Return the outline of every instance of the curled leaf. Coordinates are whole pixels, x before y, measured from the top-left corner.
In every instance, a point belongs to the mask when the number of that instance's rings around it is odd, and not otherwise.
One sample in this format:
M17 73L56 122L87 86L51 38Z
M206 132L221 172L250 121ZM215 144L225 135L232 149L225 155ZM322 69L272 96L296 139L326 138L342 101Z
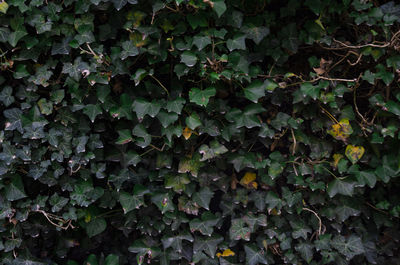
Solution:
M258 185L256 181L255 183L256 175L257 174L250 172L246 172L242 179L240 180L240 184L245 187L248 188L252 188L257 189Z
M233 251L229 249L225 249L222 253L217 253L216 256L218 257L222 257L220 256L225 257L233 256L235 255L235 251L234 253Z
M182 132L182 134L187 141L191 136L193 131L189 128L187 127L185 127Z

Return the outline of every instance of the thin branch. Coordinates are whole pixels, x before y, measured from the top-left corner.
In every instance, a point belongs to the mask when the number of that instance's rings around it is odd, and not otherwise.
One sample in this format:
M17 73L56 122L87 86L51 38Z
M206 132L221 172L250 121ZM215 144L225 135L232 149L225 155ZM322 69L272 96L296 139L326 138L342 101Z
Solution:
M322 221L321 219L316 212L308 208L304 207L302 209L310 212L314 214L317 218L319 222L318 236L322 234Z
M167 94L168 98L169 96L169 92L167 88L155 77L152 75L148 75L155 80L164 90Z

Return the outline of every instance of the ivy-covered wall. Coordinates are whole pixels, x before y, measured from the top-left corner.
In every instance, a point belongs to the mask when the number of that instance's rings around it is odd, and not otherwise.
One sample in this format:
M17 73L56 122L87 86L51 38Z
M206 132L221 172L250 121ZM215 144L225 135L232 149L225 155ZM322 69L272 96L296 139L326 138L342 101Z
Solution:
M361 0L28 0L0 0L0 264L103 264L107 265L130 264L399 264L400 214L400 90L398 81L400 77L400 6L394 1Z

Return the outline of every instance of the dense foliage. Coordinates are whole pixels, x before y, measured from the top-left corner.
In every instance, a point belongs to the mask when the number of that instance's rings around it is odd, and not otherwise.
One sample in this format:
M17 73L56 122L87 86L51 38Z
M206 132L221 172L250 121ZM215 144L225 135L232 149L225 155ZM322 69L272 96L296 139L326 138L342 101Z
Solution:
M217 264L398 264L400 231L400 130L400 89L398 84L400 61L400 6L393 2L366 0L43 0L0 0L0 260L5 264Z

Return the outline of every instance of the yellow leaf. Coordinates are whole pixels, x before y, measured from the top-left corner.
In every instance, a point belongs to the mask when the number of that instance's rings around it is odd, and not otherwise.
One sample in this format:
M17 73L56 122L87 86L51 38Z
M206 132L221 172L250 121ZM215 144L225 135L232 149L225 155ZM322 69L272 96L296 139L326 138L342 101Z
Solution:
M240 184L246 187L247 188L252 188L257 189L258 185L255 181L256 177L256 174L251 172L247 172L240 181Z
M337 167L339 162L343 157L343 155L341 154L334 154L333 157L334 161L333 162L333 167L335 168Z
M353 131L348 119L343 119L338 123L336 123L331 126L331 129L327 131L330 135L332 135L335 139L345 141L351 135Z
M187 127L185 127L182 132L182 134L187 141L191 136L193 131L189 128Z
M228 249L227 249L222 252L224 253L217 253L216 256L218 257L222 257L220 256L225 257L234 256L235 254L232 250Z
M0 4L0 12L6 14L7 11L9 6L4 0L2 1L0 0L1 1Z
M354 164L362 157L365 151L364 147L363 146L359 146L347 145L345 152L346 157Z
M92 214L88 213L87 214L85 217L85 222L88 223L91 221L91 215Z

